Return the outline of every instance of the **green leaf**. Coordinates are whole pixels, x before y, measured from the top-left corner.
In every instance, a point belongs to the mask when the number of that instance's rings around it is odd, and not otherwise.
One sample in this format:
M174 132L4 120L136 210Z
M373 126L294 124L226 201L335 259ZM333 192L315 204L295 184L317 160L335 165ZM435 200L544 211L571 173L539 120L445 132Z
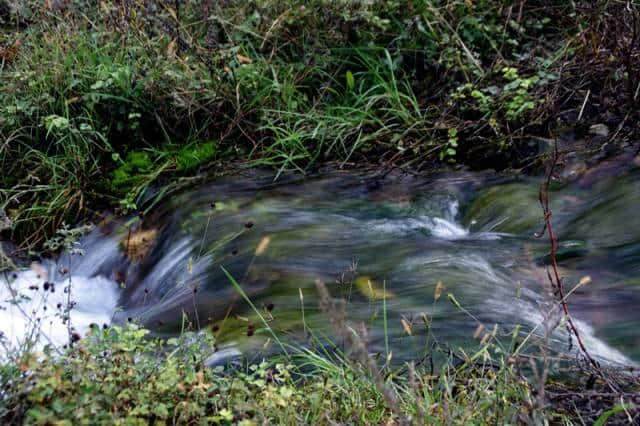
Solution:
M626 410L625 409L624 405L617 405L611 409L602 413L600 417L598 418L594 424L594 426L604 426L609 417L615 414L624 410Z
M103 88L105 84L105 82L101 80L97 81L95 83L90 86L91 90L97 90Z
M225 409L220 410L219 415L220 413L221 418L229 422L233 420L234 414L233 416L233 412L228 409L225 408Z
M355 79L351 71L347 71L346 74L346 79L347 87L349 90L353 90L355 86Z

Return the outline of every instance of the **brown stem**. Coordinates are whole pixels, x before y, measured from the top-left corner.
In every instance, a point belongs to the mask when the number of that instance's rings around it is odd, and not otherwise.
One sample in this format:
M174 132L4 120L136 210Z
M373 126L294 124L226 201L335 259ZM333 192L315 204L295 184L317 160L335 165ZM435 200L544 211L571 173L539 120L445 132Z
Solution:
M553 230L551 218L552 214L549 204L549 186L556 166L558 161L558 150L556 141L554 147L552 163L546 179L540 189L539 198L544 215L544 227L542 232L536 235L540 237L546 232L549 238L550 250L551 268L554 275L550 275L550 279L552 286L565 315L570 330L576 339L582 352L585 357L593 367L599 370L599 366L589 353L572 319L566 300L562 281L559 274L557 260L557 252L558 244L556 236Z

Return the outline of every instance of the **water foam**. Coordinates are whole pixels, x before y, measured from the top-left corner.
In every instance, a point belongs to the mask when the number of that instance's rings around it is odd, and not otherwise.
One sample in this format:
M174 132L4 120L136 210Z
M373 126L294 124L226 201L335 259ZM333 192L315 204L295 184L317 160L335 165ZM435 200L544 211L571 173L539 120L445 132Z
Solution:
M590 355L602 361L625 366L633 366L637 365L634 361L596 336L595 330L587 322L573 318L573 322L586 348ZM532 326L538 328L536 333L539 337L543 337L544 329L543 325L545 321L552 322L553 320L546 319L541 311L532 305L521 300L517 300L508 304L502 304L498 307L505 312L516 314ZM559 324L552 332L550 337L555 341L566 346L569 339L567 328ZM581 352L578 346L574 341L570 352L577 355Z
M403 264L403 268L410 271L422 268L440 268L464 271L464 276L474 277L475 284L464 287L461 297L468 296L483 296L484 301L477 307L479 313L489 313L495 318L499 318L507 322L526 325L529 330L534 330L534 334L540 338L544 338L545 322L550 325L557 321L559 313L555 319L546 319L544 313L549 311L552 305L541 296L539 292L525 286L517 290L511 277L493 266L483 256L474 254L447 254L441 255L427 254L427 256L417 259L407 259ZM573 321L590 355L604 362L627 366L638 365L621 352L596 336L596 331L587 322L573 318ZM568 349L569 334L565 326L556 326L549 336L557 350ZM487 233L466 235L469 238L485 238ZM569 352L578 355L580 350L575 343ZM442 234L446 237L452 235L445 232Z
M457 200L453 200L448 202L445 210L438 216L418 215L414 217L409 217L393 219L380 219L367 222L367 226L376 231L386 233L395 233L406 234L418 231L425 231L435 238L454 241L472 238L472 239L493 240L501 238L501 233L486 232L472 233L466 228L456 221L459 209L459 204Z
M81 335L85 334L92 323L101 324L110 323L118 303L119 291L117 283L101 275L91 277L73 274L66 278L46 279L57 275L53 272L56 264L50 263L46 265L35 265L30 269L19 271L4 277L0 278L0 331L8 348L19 348L30 342L34 343L36 348L40 349L45 345L61 346L69 342L69 330L63 319L69 314L71 330ZM69 313L65 312L69 301L75 304ZM70 295L66 289L71 287Z
M114 264L121 262L122 256L117 235L105 236L100 230L96 229L83 238L71 252L65 252L55 261L46 260L41 263L33 263L30 268L7 273L0 275L0 330L4 345L0 352L15 350L31 343L37 350L42 349L46 345L59 347L69 343L69 330L82 336L87 332L91 324L110 324L117 308L120 295L120 288L116 282L104 275L113 269ZM69 301L73 304L72 310L68 311ZM69 315L70 322L63 321Z

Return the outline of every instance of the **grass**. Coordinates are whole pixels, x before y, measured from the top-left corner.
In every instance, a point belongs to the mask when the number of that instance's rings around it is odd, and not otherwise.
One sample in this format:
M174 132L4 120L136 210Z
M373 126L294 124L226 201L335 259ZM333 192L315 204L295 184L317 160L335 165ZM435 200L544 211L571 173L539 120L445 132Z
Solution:
M0 1L0 212L3 236L20 244L23 255L40 248L57 251L77 228L69 228L93 210L145 211L198 176L221 172L235 164L273 168L276 178L289 171L304 172L329 162L343 168L364 163L418 169L446 164L499 168L522 167L544 153L528 144L529 136L549 138L568 132L581 139L591 124L604 124L612 134L592 148L622 144L639 139L640 12L636 2L535 0L527 1L400 0L379 2L285 1L191 2ZM4 423L52 423L93 418L96 423L303 423L454 424L624 421L634 407L607 394L602 405L593 409L574 398L585 386L556 385L541 379L527 380L528 369L551 363L525 354L531 335L511 350L495 334L485 333L475 353L427 348L445 359L436 370L418 362L397 366L390 362L385 297L383 303L386 362L380 367L367 352L367 330L347 322L346 308L326 295L322 303L336 334L348 344L345 352L306 325L301 296L303 328L311 344L287 347L262 318L264 327L283 348L284 357L222 370L204 367L216 344L210 333L161 342L134 325L96 330L60 355L17 351L1 367L0 415ZM557 406L545 406L544 392L572 396ZM146 197L149 187L160 188L156 197ZM44 241L59 241L57 246L43 246ZM12 261L0 251L3 265Z
M539 389L534 365L555 368L562 363L555 359L544 359L524 347L518 328L506 339L494 330L478 328L478 346L469 351L428 344L423 355L408 363L384 362L381 366L368 351L367 329L348 320L348 301L332 298L323 283L317 283L321 308L341 345L305 324L306 344L288 343L264 320L262 329L284 348L282 352L261 359L259 354L218 365L211 365L208 358L217 351L216 333L210 330L186 331L176 338L160 339L133 323L102 328L97 326L64 350L36 352L30 349L7 352L8 357L0 361L0 418L4 424L48 424L89 422L93 424L180 424L197 423L250 425L259 424L508 424L531 423L578 424L582 422L623 423L637 412L631 398L622 399L612 397L593 407L575 400L546 405L544 395L603 395L600 385L590 391L566 379L557 385L553 371ZM231 281L240 295L250 302L240 285L229 275ZM465 312L454 297L449 300ZM424 332L431 333L426 322ZM251 305L258 317L261 312Z
M396 395L396 406L388 407L374 380L360 366L339 354L329 358L320 353L298 348L288 359L263 361L252 365L240 364L233 368L205 368L202 346L177 340L166 343L153 339L145 339L146 330L130 325L124 328L114 327L107 330L95 330L76 347L57 358L23 360L22 368L29 372L28 378L11 381L9 385L10 393L3 394L3 408L0 413L5 424L19 423L50 424L65 420L77 422L90 418L94 424L166 422L171 423L209 422L221 424L330 424L343 422L363 424L402 423L413 417L431 423L479 424L489 420L514 422L531 408L532 394L525 381L516 380L511 366L483 370L456 369L450 366L435 374L413 369L411 375L389 375L385 385ZM19 376L19 372L9 371L5 365L2 374Z
M236 362L223 367L207 367L207 357L216 350L215 339L210 332L190 333L165 341L150 337L147 331L133 324L102 329L96 327L83 339L61 354L23 352L1 366L0 371L4 391L0 397L0 416L5 424L49 424L63 421L80 422L90 419L93 424L199 423L232 424L325 424L346 423L369 424L482 424L486 422L517 422L530 416L535 405L530 387L514 366L498 355L495 360L489 357L494 345L487 340L481 354L456 367L456 358L451 354L439 370L411 363L400 367L377 367L372 359L358 347L365 342L345 327L339 333L352 333L351 345L345 353L328 340L322 340L311 330L312 342L310 346L289 345L289 351L277 357L253 363ZM476 367L473 359L482 360ZM335 318L337 312L326 312Z
M127 210L144 210L144 189L178 177L191 177L205 170L223 170L236 163L274 168L277 176L287 171L303 172L331 161L343 167L366 163L422 169L439 163L501 168L527 164L540 153L528 145L528 135L550 137L569 126L578 134L594 122L609 125L617 143L637 136L635 113L638 100L635 72L638 55L633 31L640 21L635 3L626 6L617 1L575 2L544 0L514 4L508 1L435 0L337 3L324 0L250 1L218 4L214 2L99 2L21 2L18 6L0 1L0 85L0 163L4 171L0 180L0 205L12 222L10 237L26 249L37 248L64 223L73 223L90 209L118 207Z

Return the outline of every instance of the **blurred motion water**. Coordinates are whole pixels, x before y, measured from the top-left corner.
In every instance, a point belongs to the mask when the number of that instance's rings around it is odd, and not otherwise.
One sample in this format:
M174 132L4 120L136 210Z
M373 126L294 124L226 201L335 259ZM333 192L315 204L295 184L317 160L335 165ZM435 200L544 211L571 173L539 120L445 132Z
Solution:
M0 328L6 337L17 343L36 320L44 336L42 343L64 344L69 335L60 306L67 299L63 289L71 282L71 299L77 303L70 313L73 330L83 334L91 323L138 321L162 336L171 336L185 329L206 329L218 336L219 346L227 356L275 349L260 319L238 294L221 269L226 267L282 340L305 342L305 328L329 332L325 315L318 310L314 281L324 281L334 296L346 299L349 319L367 324L372 352L384 352L382 297L385 288L390 347L396 359L413 359L426 351L433 340L455 347L473 345L478 321L507 335L518 324L524 333L539 325L553 304L546 271L548 240L533 237L541 229L542 215L538 200L539 179L459 172L426 177L397 173L381 176L365 172L337 172L304 179L293 176L272 183L272 176L259 172L224 178L176 196L156 208L140 222L122 221L99 226L80 242L86 255L68 255L3 279ZM560 241L559 261L567 290L588 276L591 282L578 288L568 300L573 316L592 355L616 363L632 364L640 359L640 242L640 171L629 167L624 173L553 186L551 194L554 228ZM566 329L560 325L550 337L550 344L558 351L570 351ZM41 299L44 281L54 284L57 292ZM25 303L20 308L8 301L18 297ZM448 293L468 312L449 302ZM131 244L145 246L132 253ZM36 277L42 268L47 276Z

